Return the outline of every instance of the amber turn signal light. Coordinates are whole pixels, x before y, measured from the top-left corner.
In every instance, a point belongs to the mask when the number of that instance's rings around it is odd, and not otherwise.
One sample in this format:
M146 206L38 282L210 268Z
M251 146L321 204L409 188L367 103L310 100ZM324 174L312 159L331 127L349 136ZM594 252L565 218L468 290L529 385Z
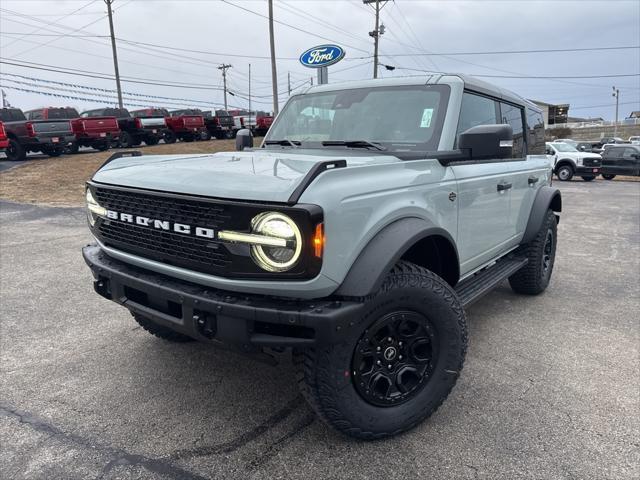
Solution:
M316 258L321 258L323 253L323 249L325 241L323 224L321 223L316 226L313 241L314 254Z

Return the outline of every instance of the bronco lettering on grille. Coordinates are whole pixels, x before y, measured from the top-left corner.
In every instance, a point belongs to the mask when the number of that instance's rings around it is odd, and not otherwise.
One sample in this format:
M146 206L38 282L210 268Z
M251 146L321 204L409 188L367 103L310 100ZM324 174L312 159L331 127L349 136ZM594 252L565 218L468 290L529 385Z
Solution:
M108 219L148 227L159 230L170 231L181 234L212 239L216 236L213 229L198 226L194 226L141 216L134 215L110 210L106 210L106 216Z

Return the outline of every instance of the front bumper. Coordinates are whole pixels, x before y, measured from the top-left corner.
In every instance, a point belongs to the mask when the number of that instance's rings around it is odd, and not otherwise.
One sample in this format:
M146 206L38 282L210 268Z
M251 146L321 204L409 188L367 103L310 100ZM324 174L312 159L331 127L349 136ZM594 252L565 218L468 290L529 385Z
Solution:
M83 248L83 256L94 277L94 288L98 294L175 331L202 341L215 341L225 343L246 351L253 351L262 347L304 347L337 343L359 315L363 303L332 299L310 300L299 300L259 295L246 295L220 290L182 281L135 267L109 257L96 245L89 245Z
M575 171L575 175L580 176L596 176L600 174L601 167L599 166L577 166Z

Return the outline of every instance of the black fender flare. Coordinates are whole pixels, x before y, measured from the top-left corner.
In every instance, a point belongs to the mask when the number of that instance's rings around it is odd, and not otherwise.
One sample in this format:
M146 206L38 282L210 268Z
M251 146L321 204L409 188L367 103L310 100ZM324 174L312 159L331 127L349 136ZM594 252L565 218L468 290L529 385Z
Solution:
M342 296L357 297L366 296L376 292L381 286L386 275L407 251L414 245L421 240L431 236L437 236L444 237L454 247L456 258L456 268L459 269L458 254L455 241L447 231L427 220L415 217L407 217L392 222L376 234L363 249L351 267L343 282L335 293Z
M534 200L525 232L521 243L526 244L533 240L540 229L544 220L547 210L550 209L555 212L562 212L562 200L560 190L549 186L542 186L538 191Z

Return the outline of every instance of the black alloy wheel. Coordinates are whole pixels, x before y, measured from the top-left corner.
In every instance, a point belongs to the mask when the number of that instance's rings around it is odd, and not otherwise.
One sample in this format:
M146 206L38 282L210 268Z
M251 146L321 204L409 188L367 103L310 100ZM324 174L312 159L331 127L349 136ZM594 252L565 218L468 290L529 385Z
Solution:
M362 398L370 404L383 407L402 404L417 394L429 382L438 354L438 346L437 333L427 318L421 314L409 311L400 311L388 314L379 319L363 334L355 348L352 364L353 379L356 389Z

